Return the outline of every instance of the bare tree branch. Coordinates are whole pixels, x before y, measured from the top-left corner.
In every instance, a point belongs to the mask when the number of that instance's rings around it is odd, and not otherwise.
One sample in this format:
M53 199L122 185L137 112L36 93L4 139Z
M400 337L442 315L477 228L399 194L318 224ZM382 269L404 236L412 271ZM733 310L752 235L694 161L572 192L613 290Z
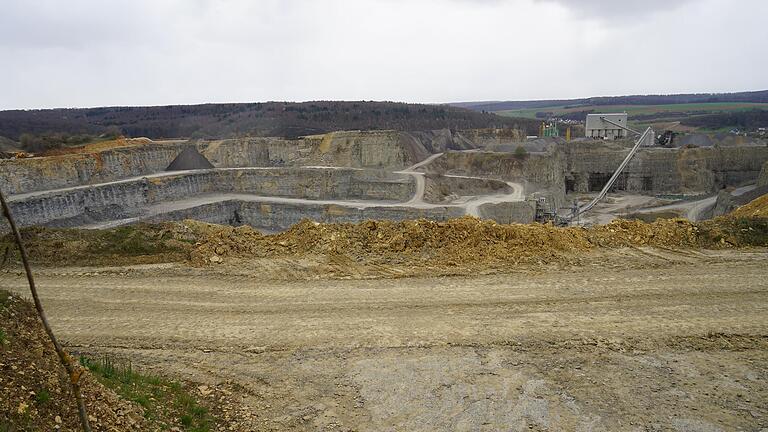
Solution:
M54 346L60 360L66 371L69 376L75 398L82 427L84 432L91 432L91 430L81 393L79 382L82 371L73 364L72 360L69 356L62 348L55 336L48 322L41 302L39 298L29 262L28 256L19 231L16 225L9 206L1 190L0 191L0 201L4 215L7 219L19 250L33 299L35 307L46 332Z

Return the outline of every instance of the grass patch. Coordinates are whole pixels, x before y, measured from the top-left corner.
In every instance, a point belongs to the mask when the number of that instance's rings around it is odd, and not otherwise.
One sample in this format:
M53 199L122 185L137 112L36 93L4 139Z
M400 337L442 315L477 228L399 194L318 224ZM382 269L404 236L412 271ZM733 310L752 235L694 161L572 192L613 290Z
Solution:
M22 236L33 264L46 266L69 265L114 265L145 264L163 262L178 262L188 259L190 250L197 241L187 236L177 236L173 231L174 224L139 224L104 230L88 230L30 227L22 229ZM7 235L0 237L0 255L4 248L9 248L8 263L14 263L20 259L12 237Z
M214 426L214 419L207 409L198 402L196 398L187 391L181 383L153 375L146 375L134 370L130 362L119 361L108 356L97 359L93 359L86 357L80 357L80 363L91 371L102 384L112 389L123 398L134 402L143 407L145 411L145 418L162 430L172 426L182 427L185 431L198 432L206 432L212 430Z
M167 252L168 248L158 238L154 238L141 230L133 226L126 226L108 230L103 232L96 249L100 254L127 256L150 255Z
M5 333L3 329L0 329L0 348L4 345L7 339L7 335Z
M38 391L35 396L35 399L38 404L44 404L50 401L51 397L50 392L49 394L48 390L43 388Z

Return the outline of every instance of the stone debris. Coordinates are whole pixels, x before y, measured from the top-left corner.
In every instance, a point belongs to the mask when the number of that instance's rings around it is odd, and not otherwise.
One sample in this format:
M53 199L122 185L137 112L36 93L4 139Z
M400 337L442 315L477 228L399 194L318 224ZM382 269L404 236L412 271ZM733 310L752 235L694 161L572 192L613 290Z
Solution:
M755 217L768 218L768 193L759 197L747 204L738 208L731 213L730 217Z
M768 245L768 220L725 218L696 223L683 219L663 219L650 223L634 220L617 220L609 224L587 228L577 227L563 228L538 224L504 224L467 217L442 222L422 220L396 222L390 221L370 221L354 224L321 224L306 220L279 234L263 235L248 226L235 228L190 221L184 222L199 238L190 254L192 264L202 266L225 261L229 258L269 257L315 255L334 257L343 256L356 263L376 263L398 265L427 264L439 267L552 262L571 254L599 248L635 247L649 246L667 248L716 248Z

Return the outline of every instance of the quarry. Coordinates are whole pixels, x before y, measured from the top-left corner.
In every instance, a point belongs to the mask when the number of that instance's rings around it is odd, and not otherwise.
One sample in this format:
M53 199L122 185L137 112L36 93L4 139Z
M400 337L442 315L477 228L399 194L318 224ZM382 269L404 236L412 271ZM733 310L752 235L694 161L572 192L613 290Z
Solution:
M357 222L373 219L401 220L414 219L446 220L467 215L504 223L526 223L535 221L537 209L558 212L600 190L625 157L632 142L621 141L541 139L530 142L493 130L454 132L445 130L417 133L389 131L339 132L291 140L275 138L248 138L206 141L153 141L146 139L123 139L61 155L0 161L1 181L21 226L105 228L141 222L157 222L190 219L235 226L246 225L268 232L280 232L306 218L319 222ZM746 186L741 193L758 188L759 178L765 178L764 164L768 159L768 148L764 142L743 141L674 148L641 147L610 191L622 195L654 197L642 211L653 214L653 206L666 209L683 199L688 206L700 205L711 218L716 204L711 198L719 192ZM628 208L615 208L613 214L628 214Z
M0 1L0 272L0 432L768 432L768 172L767 1L451 0L4 1Z
M675 146L642 145L620 173L615 172L633 148L633 139L527 138L519 131L493 128L412 132L382 130L333 132L296 138L156 139L121 137L44 154L0 160L0 182L27 247L51 323L69 351L84 365L86 401L94 430L349 431L361 430L750 431L768 428L768 266L768 145L759 139L687 136ZM36 416L43 430L77 430L76 413L38 403L38 394L67 395L66 378L40 366L56 362L25 303L26 278L10 235L0 241L0 326L4 329L0 367L10 378L0 378L0 410L14 423ZM603 201L564 227L561 218L598 196L609 180L615 181ZM132 379L134 387L111 383L105 364ZM185 406L161 397L158 388L182 393ZM137 392L137 382L155 386L150 400Z

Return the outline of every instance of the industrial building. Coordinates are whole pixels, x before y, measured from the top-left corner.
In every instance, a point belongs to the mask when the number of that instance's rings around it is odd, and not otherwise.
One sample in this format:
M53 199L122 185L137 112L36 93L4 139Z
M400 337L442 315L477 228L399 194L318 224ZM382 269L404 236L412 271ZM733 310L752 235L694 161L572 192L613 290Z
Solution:
M627 137L627 123L628 115L625 113L602 113L598 114L588 114L586 119L585 134L586 138L606 139L611 140L625 138Z

